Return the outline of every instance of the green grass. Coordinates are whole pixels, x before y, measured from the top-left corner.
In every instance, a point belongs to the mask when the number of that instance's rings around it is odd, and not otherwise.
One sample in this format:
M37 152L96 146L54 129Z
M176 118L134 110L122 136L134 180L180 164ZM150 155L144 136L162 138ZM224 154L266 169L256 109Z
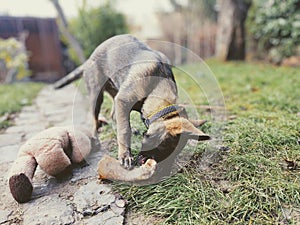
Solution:
M0 94L1 98L0 103L0 116L2 116L7 113L9 114L19 112L23 106L31 104L33 99L34 99L43 86L42 84L38 83L17 83L13 84L1 84L0 87ZM10 121L5 120L5 121L0 122L0 129L1 129L5 128L11 124Z
M129 207L134 213L155 216L167 224L300 224L300 147L299 143L300 133L300 90L299 86L300 82L299 69L277 67L260 63L245 63L241 62L221 63L209 60L208 65L215 74L224 95L228 116L234 115L234 119L226 120L223 129L223 146L229 147L229 151L221 152L222 160L212 165L209 170L204 171L198 170L198 163L206 144L199 144L194 157L194 162L187 166L173 177L154 185L140 187L115 183L116 190L120 191L129 202ZM182 77L181 72L176 71L176 77L179 86L183 87L197 104L206 104L206 100L193 90L194 84ZM133 139L133 144L138 150L140 135ZM200 116L209 118L209 114L205 110L199 109ZM132 125L142 129L142 125L133 123L139 118L135 117ZM209 127L214 121L210 121L204 129L209 132ZM105 132L110 132L110 138L115 136L107 127Z

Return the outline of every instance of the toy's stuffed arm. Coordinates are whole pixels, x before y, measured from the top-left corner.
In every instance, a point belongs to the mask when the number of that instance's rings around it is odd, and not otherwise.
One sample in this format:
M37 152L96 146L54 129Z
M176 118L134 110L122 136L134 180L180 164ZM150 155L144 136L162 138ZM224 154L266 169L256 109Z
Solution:
M91 141L93 138L90 132L89 131L82 128L80 130L76 129L77 130L69 130L68 133L69 138L72 150L71 159L72 163L79 163L83 161L89 154L91 151L92 145Z

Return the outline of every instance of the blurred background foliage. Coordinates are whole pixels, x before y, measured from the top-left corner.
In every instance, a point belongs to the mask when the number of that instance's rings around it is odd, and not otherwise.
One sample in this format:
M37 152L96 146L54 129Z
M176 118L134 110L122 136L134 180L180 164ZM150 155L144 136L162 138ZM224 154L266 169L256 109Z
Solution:
M157 19L157 27L160 37L145 37L137 35L141 40L158 39L178 44L190 50L197 55L204 59L215 57L223 61L236 60L262 60L280 65L292 56L297 56L295 65L300 65L300 0L268 0L264 1L254 0L165 0L170 4L169 8L158 7L152 19ZM137 25L133 19L117 7L121 0L107 0L98 6L92 5L86 0L78 1L78 12L76 17L66 19L63 14L63 8L57 10L61 42L67 47L68 57L78 65L84 62L98 45L107 39L118 34L129 33L135 35L148 25L146 19L141 25ZM0 74L1 82L11 82L28 77L32 73L27 69L30 56L24 47L21 52L22 41L10 39L6 41L1 40L0 63ZM166 50L158 49L165 53L175 65L187 63L191 63L189 58L182 52L171 49ZM50 0L55 6L59 6L59 0ZM156 49L160 46L150 46Z
M11 83L15 81L15 80L19 80L24 78L30 75L30 70L28 70L28 66L27 63L29 58L29 54L25 49L25 48L22 43L15 38L1 39L0 37L0 62L1 66L0 67L2 71L0 72L3 73L7 73L7 76L5 78L5 83Z
M241 39L245 38L246 46L245 50L247 59L257 59L279 64L285 59L294 55L300 56L300 0L269 0L265 1L253 0L241 0L239 1L229 0L233 8L244 8L239 11L234 11L234 14L247 14L246 23L242 19L238 22L239 16L228 22L234 27L233 20L237 24L242 23L241 28L232 28L237 32L243 32L244 22L246 27L245 32L245 37L234 37L237 40L228 40L229 50L233 46L233 42L240 43ZM218 21L218 17L225 11L231 10L221 4L227 0L189 0L185 1L173 0L169 0L172 10L168 11L158 10L156 14L158 18L160 29L162 34L161 39L179 44L191 50L201 57L206 58L214 56L218 56L218 37L222 32L217 31L229 21ZM113 36L118 34L135 32L133 25L128 23L128 18L115 8L117 1L106 1L106 3L97 7L91 7L84 0L78 10L78 16L69 21L69 25L70 31L78 41L84 50L85 57L89 57L93 50L103 41ZM183 63L188 61L183 55L179 55L180 59L178 59L178 53L174 52L170 52L171 60L177 63ZM72 58L76 60L76 53L70 48ZM228 57L223 60L230 60L233 58ZM249 10L244 6L251 5ZM240 61L246 58L240 57ZM221 36L220 40L225 39Z
M83 4L79 9L79 13L77 17L69 21L70 30L81 45L84 51L85 56L88 57L98 45L107 39L111 37L119 34L128 33L129 31L128 27L126 23L126 19L124 15L120 13L115 10L111 3L107 3L99 7L93 8L89 7L87 4ZM74 53L72 57L74 59Z
M252 35L253 41L256 42L256 46L257 56L260 58L267 56L270 61L277 64L281 62L285 58L294 55L300 55L300 0L289 0L281 1L283 0L262 1L254 0L248 16L247 24L250 35Z

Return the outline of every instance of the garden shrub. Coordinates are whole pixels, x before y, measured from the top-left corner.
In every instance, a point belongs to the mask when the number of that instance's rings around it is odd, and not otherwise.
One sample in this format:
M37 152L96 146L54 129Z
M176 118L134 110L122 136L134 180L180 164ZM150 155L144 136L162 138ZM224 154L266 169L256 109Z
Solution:
M259 53L268 53L263 55L263 56L267 55L270 61L276 63L280 63L285 58L294 55L299 54L300 40L300 0L274 0L262 1L254 0L252 7L250 10L248 20L248 28L253 37L257 42L257 49Z
M70 21L70 27L71 31L84 49L84 53L86 57L89 57L90 55L97 46L107 39L113 36L120 34L127 33L128 30L125 17L120 13L115 10L110 4L106 4L95 8L88 8L84 6L79 11L79 16Z
M0 59L1 71L5 74L1 78L5 81L9 83L22 79L30 75L30 71L28 69L28 65L29 55L25 48L25 47L21 42L14 38L4 39L0 39Z

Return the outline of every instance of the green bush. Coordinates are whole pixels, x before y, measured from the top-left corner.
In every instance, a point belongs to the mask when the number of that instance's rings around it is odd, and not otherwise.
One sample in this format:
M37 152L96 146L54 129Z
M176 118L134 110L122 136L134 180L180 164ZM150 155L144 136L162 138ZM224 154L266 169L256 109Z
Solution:
M88 7L82 7L79 11L79 16L71 21L70 22L70 27L71 31L82 46L84 50L85 56L88 57L98 45L104 41L112 36L128 32L128 30L125 17L120 13L119 13L109 4L95 8L85 9Z
M280 63L283 58L296 54L297 49L300 45L300 0L289 0L281 1L283 0L262 1L254 0L252 7L250 10L248 20L249 29L254 38L257 42L257 47L259 52L267 52L269 59L275 63Z
M29 58L28 52L25 49L21 42L20 42L14 38L10 38L5 40L0 38L0 60L1 64L5 67L3 69L7 75L5 76L11 76L11 78L9 78L10 82L16 81L14 80L17 79L21 79L25 77L30 75L30 71L28 70L27 65ZM6 77L6 81L7 80L9 79Z

